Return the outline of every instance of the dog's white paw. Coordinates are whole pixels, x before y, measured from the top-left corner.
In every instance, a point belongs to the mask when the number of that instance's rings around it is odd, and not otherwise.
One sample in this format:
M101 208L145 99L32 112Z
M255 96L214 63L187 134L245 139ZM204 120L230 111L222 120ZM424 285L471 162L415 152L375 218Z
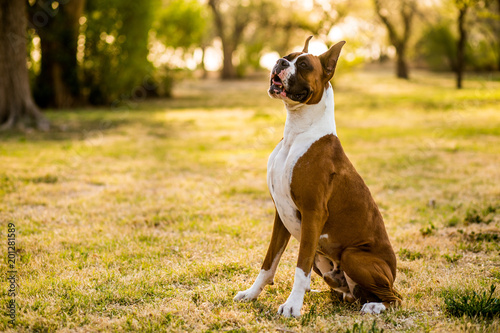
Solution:
M252 286L248 290L238 292L236 296L234 297L234 301L250 301L256 299L262 291L267 284L272 284L275 270L271 270L267 271L265 270L261 270L257 278Z
M362 313L375 314L379 314L382 312L386 310L386 306L382 303L372 302L368 303L365 303L362 308L360 312Z
M289 299L283 304L279 307L278 314L282 315L285 317L299 317L301 314L301 309L303 304L303 300L301 297L301 299L293 297L289 297Z
M238 292L236 296L235 296L233 300L236 301L250 301L256 299L260 293L260 290L256 290L255 288L250 288L246 290Z
M296 269L293 288L291 293L285 303L279 307L278 314L288 317L292 316L295 317L299 317L301 313L301 309L303 304L304 296L306 291L310 290L310 278L311 276L310 271L307 275L301 268L297 267Z

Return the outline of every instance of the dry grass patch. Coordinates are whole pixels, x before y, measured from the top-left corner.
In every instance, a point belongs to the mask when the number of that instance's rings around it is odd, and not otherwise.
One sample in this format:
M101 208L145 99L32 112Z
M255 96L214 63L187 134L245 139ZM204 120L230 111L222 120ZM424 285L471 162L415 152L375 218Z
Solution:
M270 238L274 209L266 187L266 165L268 156L282 136L285 114L281 105L266 96L266 80L250 82L187 82L178 87L175 100L150 102L128 110L103 109L47 112L56 129L49 133L29 132L1 132L0 159L4 168L0 172L0 233L5 241L8 222L16 223L17 232L18 307L16 328L8 328L7 317L0 317L0 331L230 331L241 332L284 331L318 332L439 331L499 331L500 317L450 316L445 307L445 290L488 292L491 285L500 285L500 167L500 82L479 77L468 80L463 91L453 90L453 77L417 72L413 81L402 82L383 72L354 73L339 77L336 83L336 115L339 136L350 159L368 184L384 216L391 241L399 258L396 286L405 299L402 306L377 316L359 315L360 306L341 303L317 276L312 279L313 292L306 295L302 317L287 319L275 315L279 305L285 301L292 288L298 243L292 240L283 257L273 286L268 286L259 299L249 303L233 303L234 293L250 286L258 272ZM1 305L8 301L6 280L0 281ZM6 272L7 262L3 259L0 269ZM496 289L491 298L500 297Z

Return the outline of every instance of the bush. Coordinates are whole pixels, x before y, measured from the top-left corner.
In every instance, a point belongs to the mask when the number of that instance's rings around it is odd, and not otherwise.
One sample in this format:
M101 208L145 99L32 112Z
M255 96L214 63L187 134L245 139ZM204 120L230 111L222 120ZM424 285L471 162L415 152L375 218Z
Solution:
M147 94L147 87L153 68L147 59L148 53L148 33L151 27L154 7L154 0L148 0L140 2L116 0L101 1L93 0L87 2L87 21L82 26L82 32L85 36L85 47L83 63L83 78L84 94L91 104L118 104L124 100L145 98Z
M456 38L451 30L451 23L444 21L436 24L428 26L424 31L417 45L417 51L430 68L431 70L440 71L448 71L456 69L456 61L457 45Z
M453 22L444 20L432 25L427 26L424 30L422 36L418 42L416 49L419 56L429 67L432 71L455 71L457 64L457 45L458 37L454 31L455 27ZM498 59L499 55L497 50L498 46L497 42L478 28L478 26L469 28L465 54L465 62L467 68L477 71L492 71L498 68Z
M476 38L468 43L466 49L466 60L469 67L475 71L494 71L497 67L498 60L498 55L495 48L497 47L493 40L489 40L484 36L480 34L473 34L477 35Z
M445 311L449 314L456 317L461 317L465 315L469 317L480 317L491 318L500 315L500 299L492 297L496 287L495 285L491 285L489 292L484 291L480 294L475 291L467 290L468 291L448 290L444 294Z

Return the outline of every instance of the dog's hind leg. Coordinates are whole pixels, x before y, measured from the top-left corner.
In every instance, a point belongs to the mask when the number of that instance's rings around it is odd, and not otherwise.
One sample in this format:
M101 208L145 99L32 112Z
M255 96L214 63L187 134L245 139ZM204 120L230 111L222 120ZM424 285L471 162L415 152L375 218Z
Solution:
M349 289L355 300L360 300L358 301L362 304L373 302L382 302L380 298L379 298L374 294L366 290L358 284L351 279L348 275L344 273Z
M317 253L315 259L313 268L316 273L323 277L324 280L330 288L332 288L340 299L351 303L355 301L355 298L349 289L348 283L346 277L339 264L332 261L325 256L321 254Z
M366 302L360 312L369 313L379 313L385 310L394 303L402 301L397 297L393 288L395 267L390 266L387 262L369 252L356 249L346 249L342 255L341 262L342 267L347 276L359 286L353 286L351 292ZM394 259L394 266L395 266L395 257Z

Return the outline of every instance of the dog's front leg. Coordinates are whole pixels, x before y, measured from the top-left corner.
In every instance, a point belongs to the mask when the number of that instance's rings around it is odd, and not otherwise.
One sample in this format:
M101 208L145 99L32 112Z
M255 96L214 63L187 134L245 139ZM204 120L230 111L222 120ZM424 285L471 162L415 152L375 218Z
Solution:
M292 291L285 303L279 307L278 313L286 317L292 316L296 317L300 316L305 292L310 290L311 272L321 231L326 220L325 213L314 211L308 211L302 213L300 246L298 259Z
M253 285L247 290L239 292L234 298L235 301L249 301L257 298L266 285L272 284L277 267L282 254L287 245L291 235L282 222L277 211L276 210L272 235L270 244L260 272Z

